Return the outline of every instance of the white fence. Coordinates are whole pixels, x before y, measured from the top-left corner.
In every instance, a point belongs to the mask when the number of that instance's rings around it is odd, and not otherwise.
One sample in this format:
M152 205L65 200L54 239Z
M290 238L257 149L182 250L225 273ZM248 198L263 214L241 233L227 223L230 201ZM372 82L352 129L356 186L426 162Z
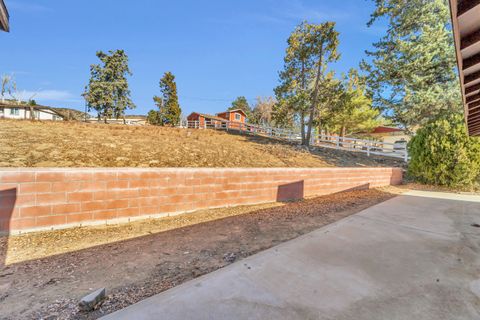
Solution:
M310 145L348 151L365 153L369 156L372 154L403 159L406 163L408 160L407 143L389 143L371 140L365 140L347 137L332 136L319 134L311 137ZM297 131L287 129L279 128L235 122L224 120L213 120L204 122L194 121L186 121L182 122L182 127L186 128L203 129L210 129L232 131L253 135L256 135L285 140L291 142L301 143L301 134Z

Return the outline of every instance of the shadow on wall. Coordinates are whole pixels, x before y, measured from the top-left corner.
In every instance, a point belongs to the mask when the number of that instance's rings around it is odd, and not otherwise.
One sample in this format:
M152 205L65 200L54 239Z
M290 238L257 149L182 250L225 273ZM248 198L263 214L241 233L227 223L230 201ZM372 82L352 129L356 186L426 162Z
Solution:
M300 181L294 182L287 184L278 186L277 192L277 196L276 201L279 202L286 202L294 200L300 200L304 198L304 181L302 180Z
M367 183L363 184L353 187L343 190L339 191L339 193L344 192L356 191L365 190L369 190L370 188L370 183Z
M296 200L300 200L304 199L304 180L278 186L277 192L277 196L276 201L279 202L287 202ZM353 191L366 190L370 189L370 183L365 183L367 184L362 184L354 187L343 189L334 193L348 192Z
M10 223L13 213L15 206L17 195L17 188L11 188L13 189L0 190L0 270L5 266L6 256L8 248L8 235L10 228Z

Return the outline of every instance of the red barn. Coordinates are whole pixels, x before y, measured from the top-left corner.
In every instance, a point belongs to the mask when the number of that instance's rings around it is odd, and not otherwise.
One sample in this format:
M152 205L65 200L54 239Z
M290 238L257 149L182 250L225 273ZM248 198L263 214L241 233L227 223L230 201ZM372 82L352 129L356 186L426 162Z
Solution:
M193 112L187 117L188 125L189 128L204 128L214 126L214 127L218 127L222 126L222 123L226 123L225 119L220 117L207 114L205 114Z
M230 122L229 128L236 129L240 129L242 125L246 123L246 115L244 111L240 109L231 110L219 113L215 116L211 115L194 112L190 114L187 118L188 122L188 127L195 128L218 127L222 126L223 123Z
M217 116L232 122L246 123L246 114L243 110L239 109L235 109L235 110L226 111L221 113L218 113Z

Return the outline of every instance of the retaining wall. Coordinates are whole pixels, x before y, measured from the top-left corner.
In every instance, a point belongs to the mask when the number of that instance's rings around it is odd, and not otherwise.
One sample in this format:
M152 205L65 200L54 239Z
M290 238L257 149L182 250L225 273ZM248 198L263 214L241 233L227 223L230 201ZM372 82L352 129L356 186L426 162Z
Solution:
M28 231L99 223L129 221L129 220L192 211L200 209L291 200L343 191L355 188L367 188L401 184L403 171L399 168L318 168L310 169L270 168L266 169L244 168L223 169L157 168L152 169L132 168L37 168L0 169L0 229L1 233Z

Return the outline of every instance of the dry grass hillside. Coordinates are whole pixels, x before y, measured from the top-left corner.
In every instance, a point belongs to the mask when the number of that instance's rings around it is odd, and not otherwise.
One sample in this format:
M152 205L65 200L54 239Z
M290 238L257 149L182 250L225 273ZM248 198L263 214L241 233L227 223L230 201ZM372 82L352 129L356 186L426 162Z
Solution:
M186 167L315 167L338 166L400 166L403 162L387 158L377 157L368 157L362 154L323 149L307 151L297 146L265 138L237 135L209 130L194 130L154 127L136 127L117 125L89 124L70 122L40 122L0 120L0 167Z

